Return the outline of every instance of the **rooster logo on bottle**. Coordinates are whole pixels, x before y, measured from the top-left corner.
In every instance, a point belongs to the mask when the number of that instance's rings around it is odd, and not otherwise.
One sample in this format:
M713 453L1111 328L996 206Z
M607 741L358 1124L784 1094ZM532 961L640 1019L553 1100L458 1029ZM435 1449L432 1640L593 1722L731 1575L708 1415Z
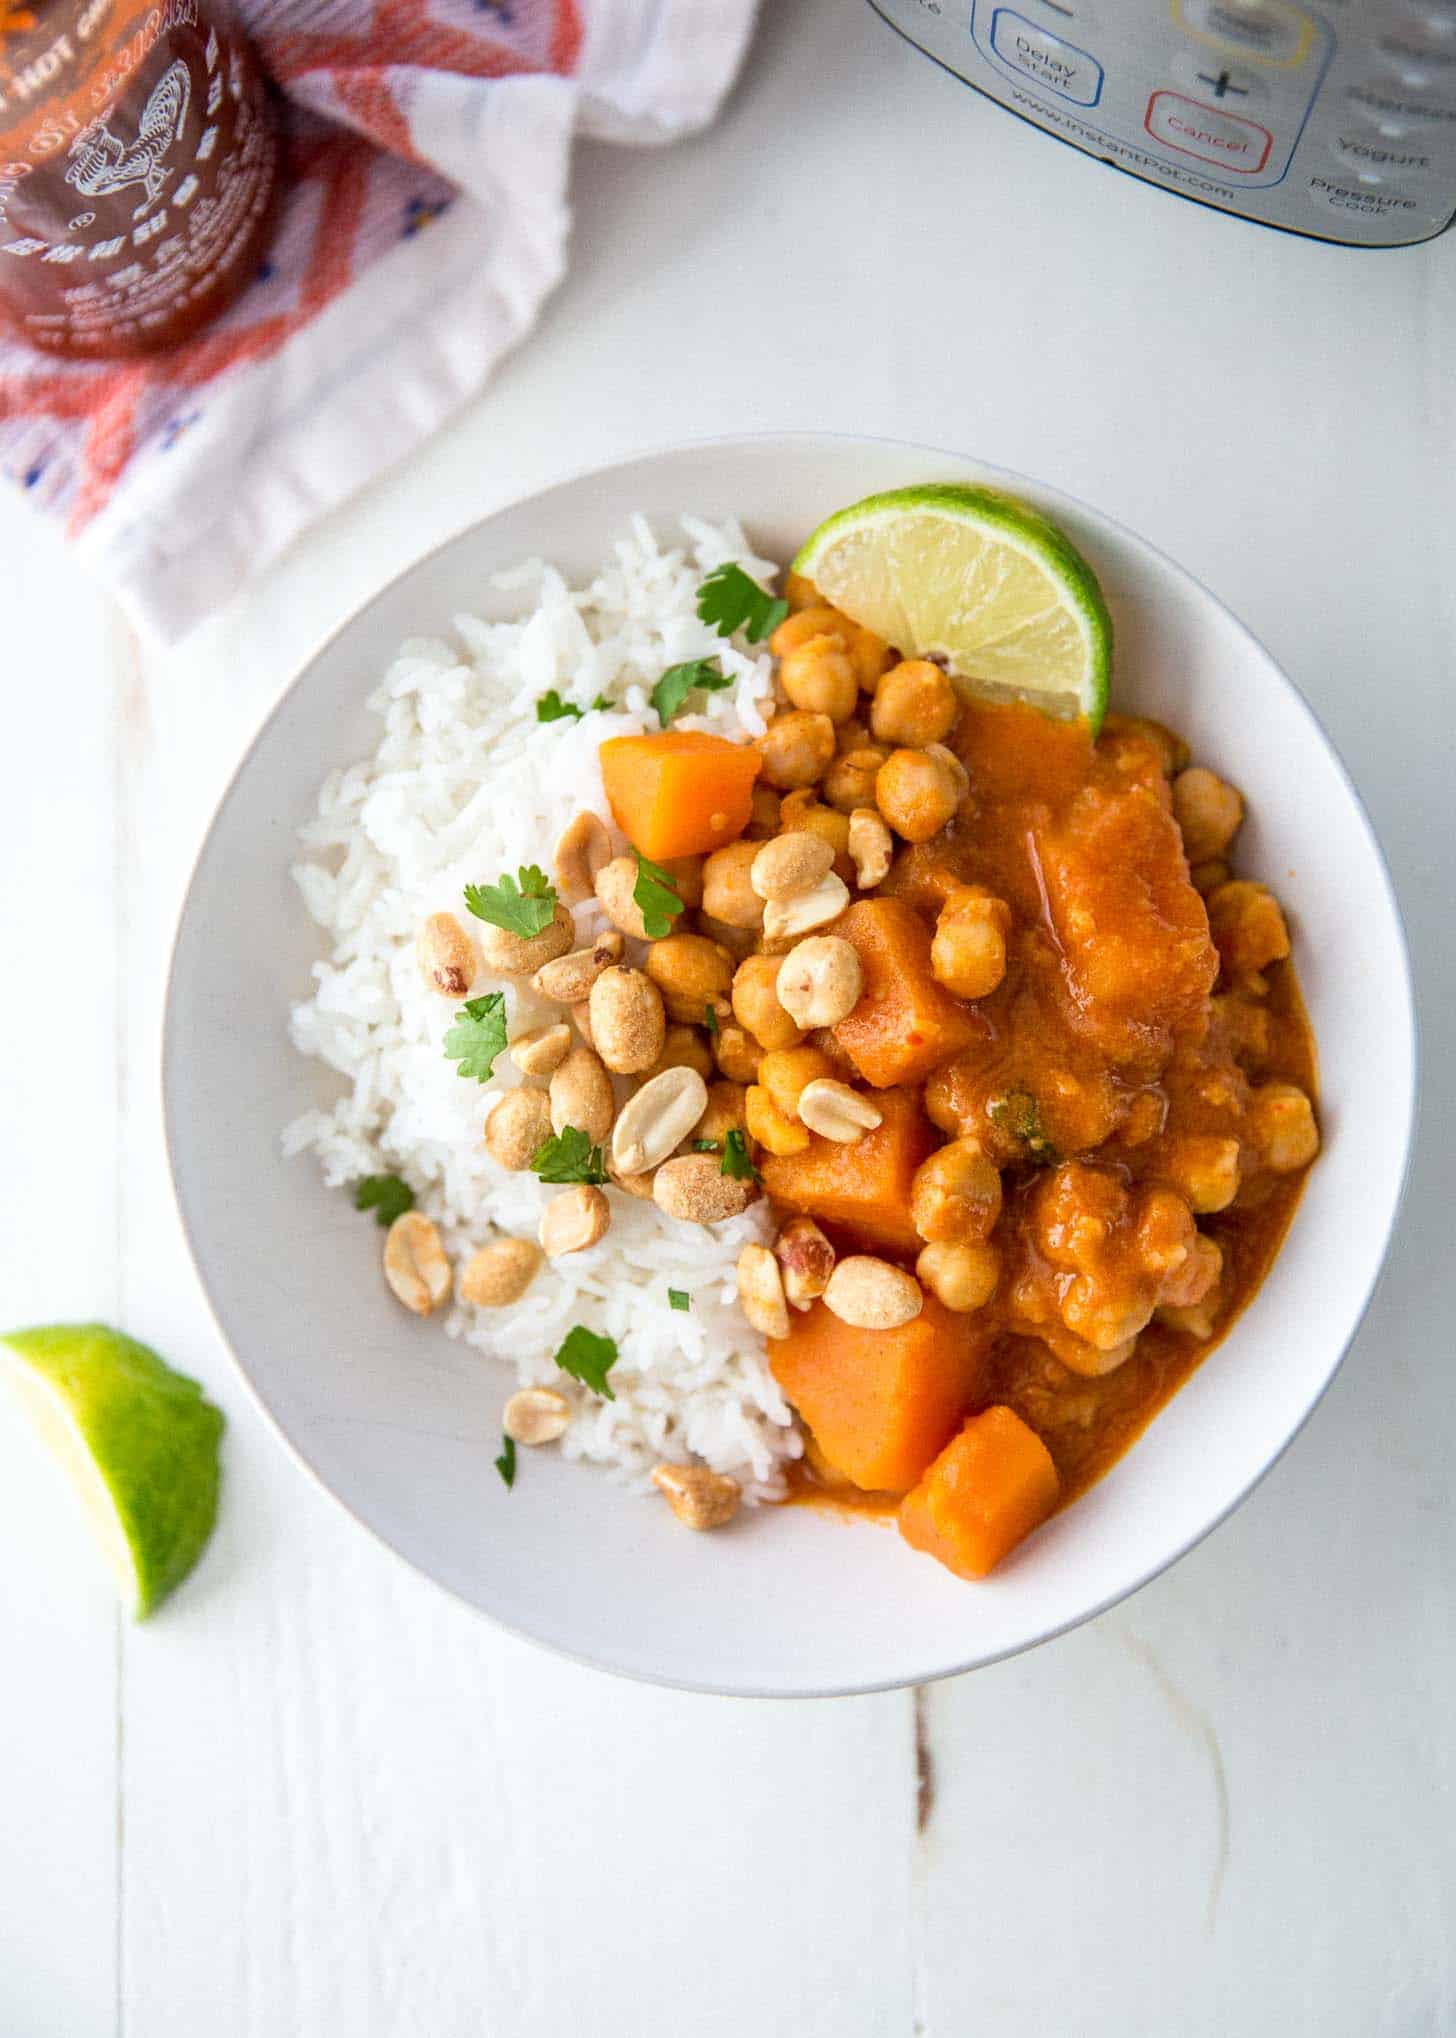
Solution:
M75 159L65 173L67 182L90 199L116 194L135 184L145 185L146 199L134 210L133 219L143 219L160 198L172 172L163 166L169 152L182 133L192 95L187 64L179 60L171 64L152 91L142 111L134 140L128 144L116 136L104 118L86 130L72 144L68 154Z

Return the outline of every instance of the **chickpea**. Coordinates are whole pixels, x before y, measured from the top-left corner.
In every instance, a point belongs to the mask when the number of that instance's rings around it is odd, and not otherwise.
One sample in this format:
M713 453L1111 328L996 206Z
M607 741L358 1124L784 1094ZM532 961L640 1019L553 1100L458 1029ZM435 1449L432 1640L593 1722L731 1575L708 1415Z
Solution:
M736 963L757 950L760 929L731 926L726 922L716 919L700 910L696 916L698 930L719 945L726 948Z
M853 715L860 694L854 667L839 635L812 636L784 655L778 673L787 697L796 709L828 716L833 723L845 722Z
M735 1018L766 1052L796 1047L802 1039L802 1032L781 1004L777 990L778 960L765 954L745 958L735 974L732 987L732 1005Z
M959 801L954 774L943 761L916 749L896 749L880 768L875 785L875 803L886 823L907 841L916 843L930 840L953 818Z
M860 687L869 696L876 694L882 675L895 664L895 655L880 638L866 628L856 627L848 645L849 652Z
M799 1097L810 1082L834 1077L835 1069L828 1056L815 1046L802 1045L766 1053L758 1069L758 1082L768 1093L779 1110L788 1118L797 1118Z
M674 1067L684 1067L692 1069L707 1081L714 1067L711 1051L705 1036L692 1025L673 1023L666 1027L663 1050L650 1073L654 1076Z
M970 1313L983 1307L992 1298L999 1281L1001 1264L999 1252L987 1242L961 1243L943 1241L925 1245L916 1262L916 1274L922 1285L937 1297L943 1306L955 1313Z
M693 1130L693 1139L712 1140L721 1147L730 1129L746 1130L745 1101L747 1090L743 1083L721 1079L708 1084L708 1104Z
M1010 921L1009 910L1003 901L981 887L967 887L953 894L941 908L931 949L932 970L936 978L955 995L968 1000L983 998L996 989L1006 975L1006 934Z
M1253 881L1235 880L1218 887L1207 899L1209 925L1224 971L1237 977L1262 971L1269 963L1288 957L1291 941L1279 902L1265 886Z
M804 575L792 571L786 576L783 593L791 612L796 613L805 609L821 606L821 598L813 582Z
M950 676L928 660L909 660L893 666L881 679L873 697L871 727L876 740L889 746L920 748L943 741L955 724L959 704Z
M918 1234L929 1243L975 1243L988 1237L1002 1209L1001 1176L975 1139L963 1137L948 1144L929 1157L916 1172L911 1184L911 1216Z
M1105 717L1098 748L1119 762L1125 759L1134 764L1144 759L1151 759L1160 773L1170 780L1187 766L1189 754L1186 742L1164 725L1150 718L1127 716L1112 712Z
M750 818L744 832L747 839L767 840L779 831L780 795L772 788L760 783L755 785L752 795Z
M854 750L871 746L871 738L867 724L856 714L848 720L836 725L836 753L839 758Z
M1173 812L1183 835L1186 854L1191 865L1223 857L1243 821L1244 805L1240 792L1203 767L1193 767L1179 773L1172 783Z
M769 639L769 649L776 658L783 660L816 637L829 637L844 644L852 628L837 610L816 600L812 604L799 608L774 630Z
M810 1142L810 1133L800 1122L782 1113L765 1087L755 1084L747 1089L745 1100L746 1125L749 1136L769 1153L782 1158L806 1151Z
M784 791L812 786L822 778L834 756L834 723L827 714L797 710L779 714L756 743L763 760L763 775L770 786Z
M673 933L649 946L644 965L646 974L658 987L669 1019L685 1025L703 1024L707 1008L712 1007L719 1017L725 1016L735 965L733 956L721 945L702 934Z
M667 872L685 908L693 911L702 905L704 856L695 854L663 860L660 867Z
M762 926L763 902L750 882L753 863L761 845L756 842L739 840L713 852L706 860L704 867L703 911L714 920L742 929L756 929Z
M755 1081L764 1051L753 1036L741 1025L735 1022L722 1024L713 1041L713 1049L718 1068L724 1077L735 1083L745 1085Z
M847 815L855 809L874 805L878 773L890 753L877 746L868 745L837 757L824 778L823 798L830 807Z
M852 880L853 869L848 853L848 817L835 809L819 804L812 794L804 794L802 804L785 813L784 826L816 835L829 844L834 853L834 870L847 884ZM800 795L792 795L784 802L786 811Z
M1239 1142L1234 1138L1208 1135L1186 1135L1171 1143L1167 1164L1169 1177L1196 1214L1210 1214L1226 1209L1234 1200L1240 1184L1240 1161Z
M1308 1165L1319 1151L1320 1137L1311 1100L1301 1089L1289 1083L1273 1082L1254 1091L1248 1108L1249 1133L1265 1166L1274 1173L1293 1173Z
M1230 865L1224 859L1215 859L1192 866L1190 876L1195 889L1206 899L1215 891L1232 880L1233 873Z

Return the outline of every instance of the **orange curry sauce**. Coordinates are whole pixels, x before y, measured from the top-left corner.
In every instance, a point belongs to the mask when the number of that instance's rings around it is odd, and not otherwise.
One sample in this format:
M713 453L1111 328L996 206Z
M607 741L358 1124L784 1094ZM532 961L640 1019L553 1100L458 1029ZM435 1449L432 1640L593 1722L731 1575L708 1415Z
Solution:
M1006 978L992 994L970 1005L974 1042L926 1080L922 1102L945 1137L976 1137L1003 1173L1004 1203L991 1238L1002 1258L1001 1285L976 1320L987 1345L981 1406L1007 1404L1041 1436L1055 1461L1065 1505L1108 1469L1223 1336L1259 1286L1289 1225L1308 1168L1276 1170L1265 1086L1286 1082L1315 1095L1315 1050L1291 962L1263 959L1260 886L1229 885L1227 868L1190 870L1171 810L1170 777L1187 762L1183 744L1157 724L1110 716L1100 737L1019 706L971 705L953 739L970 775L970 791L952 825L930 842L902 848L880 891L907 899L930 925L956 885L983 885L1011 907ZM1190 1216L1223 1258L1216 1284L1192 1306L1156 1299L1159 1240ZM897 1498L860 1492L835 1478L811 1442L793 1497L887 1513Z

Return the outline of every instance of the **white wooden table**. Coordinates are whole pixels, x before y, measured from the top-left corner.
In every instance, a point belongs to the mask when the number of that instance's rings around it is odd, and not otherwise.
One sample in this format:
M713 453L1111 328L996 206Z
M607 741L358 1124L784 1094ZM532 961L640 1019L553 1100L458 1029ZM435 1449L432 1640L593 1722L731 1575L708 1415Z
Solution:
M1396 2038L1456 2032L1456 1522L1451 1501L1453 958L1450 930L1456 243L1364 256L1264 234L1114 178L982 104L901 44L855 0L772 8L742 87L717 131L669 157L582 150L573 271L535 335L459 425L309 539L231 610L172 656L146 652L15 501L0 506L6 594L0 1138L6 1215L0 1314L8 1324L94 1314L122 1323L203 1379L230 1416L223 1522L200 1573L152 1626L123 1624L76 1512L24 1428L0 1408L0 2033L5 2038L538 2038L538 2034L821 2034ZM159 1126L158 1025L170 930L204 824L249 734L315 639L401 565L464 522L564 470L684 436L782 426L842 427L957 445L1088 496L1190 565L1261 633L1314 700L1369 802L1402 891L1424 1000L1425 1136L1391 1269L1340 1380L1288 1457L1247 1506L1173 1573L1092 1626L1027 1658L919 1694L801 1705L714 1702L621 1684L510 1642L406 1572L304 1481L254 1415L209 1321L174 1216Z

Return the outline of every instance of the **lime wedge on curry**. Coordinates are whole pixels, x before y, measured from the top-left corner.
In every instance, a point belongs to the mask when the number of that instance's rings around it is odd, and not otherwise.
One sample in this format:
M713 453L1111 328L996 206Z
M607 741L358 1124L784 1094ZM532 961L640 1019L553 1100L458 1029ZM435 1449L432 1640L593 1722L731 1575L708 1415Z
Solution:
M145 1618L191 1571L208 1540L216 1517L220 1475L219 1443L225 1420L194 1381L174 1371L150 1348L104 1325L89 1323L27 1329L0 1336L0 1371L16 1385L38 1431L86 1507L135 1618Z
M814 532L794 563L794 571L812 580L825 600L907 656L936 658L970 693L1027 701L1060 718L1086 717L1096 731L1106 710L1112 651L1112 623L1095 574L1064 533L1032 507L1003 493L982 487L947 484L908 488L869 497L831 516Z

